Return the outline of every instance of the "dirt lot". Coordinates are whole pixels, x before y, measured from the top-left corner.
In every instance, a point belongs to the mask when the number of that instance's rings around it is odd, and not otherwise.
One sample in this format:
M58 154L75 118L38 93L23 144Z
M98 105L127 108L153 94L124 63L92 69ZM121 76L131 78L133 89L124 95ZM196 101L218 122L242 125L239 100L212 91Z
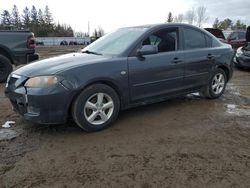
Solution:
M225 94L218 100L207 100L195 95L191 95L181 98L170 100L165 102L132 109L122 112L114 125L105 131L89 134L82 131L72 122L64 125L41 125L33 124L24 120L11 110L10 102L4 97L4 84L0 84L0 126L8 120L13 120L17 123L9 129L19 135L11 140L0 140L0 187L127 187L214 187L250 187L250 75L250 71L235 70L234 77L228 85ZM51 51L72 51L64 47L59 49L51 48L48 55L53 55ZM39 48L43 59L48 53L48 48ZM5 130L1 127L0 131Z

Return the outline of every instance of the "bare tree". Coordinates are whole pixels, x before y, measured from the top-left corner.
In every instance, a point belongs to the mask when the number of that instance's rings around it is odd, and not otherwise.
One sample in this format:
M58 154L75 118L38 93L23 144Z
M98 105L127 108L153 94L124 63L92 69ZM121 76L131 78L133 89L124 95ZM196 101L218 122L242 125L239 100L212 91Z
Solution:
M185 20L189 23L187 24L192 24L190 25L194 24L195 20L196 20L195 9L193 8L189 10L188 10L185 15Z
M219 23L220 23L218 18L216 18L213 25L213 28L217 28L215 29L219 28Z
M174 17L174 22L177 23L182 23L184 19L184 15L182 14L177 14L179 15Z
M197 15L197 25L198 27L202 27L203 23L205 23L208 19L206 9L207 8L203 6L199 6L201 7L198 7L196 11Z
M105 33L103 28L99 26L97 31L98 33L98 37L102 37L104 34Z

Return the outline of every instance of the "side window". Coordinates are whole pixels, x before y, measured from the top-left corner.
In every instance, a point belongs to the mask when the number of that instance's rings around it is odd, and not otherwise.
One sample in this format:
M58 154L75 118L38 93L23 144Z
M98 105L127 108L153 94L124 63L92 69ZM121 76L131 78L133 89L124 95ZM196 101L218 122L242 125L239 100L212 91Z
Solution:
M239 33L236 32L232 33L230 37L229 38L229 39L234 40L238 40L239 39L238 34Z
M246 39L246 34L244 32L240 32L239 35L239 39L242 39L240 40Z
M206 42L205 35L203 33L196 30L187 28L183 28L184 34L184 48L187 49L205 48L206 48Z
M164 29L159 31L152 34L148 37L142 42L142 45L156 45L158 48L158 52L165 52L174 51L178 49L178 29L176 28L172 28L174 29Z
M152 35L149 37L150 43L152 45L156 45L157 47L162 40L161 38L154 35Z

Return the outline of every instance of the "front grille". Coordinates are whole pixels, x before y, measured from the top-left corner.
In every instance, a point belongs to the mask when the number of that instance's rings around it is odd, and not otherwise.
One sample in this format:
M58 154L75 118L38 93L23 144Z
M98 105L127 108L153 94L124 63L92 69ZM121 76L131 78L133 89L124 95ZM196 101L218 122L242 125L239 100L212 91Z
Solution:
M244 54L246 56L250 57L250 51L244 51L243 55Z

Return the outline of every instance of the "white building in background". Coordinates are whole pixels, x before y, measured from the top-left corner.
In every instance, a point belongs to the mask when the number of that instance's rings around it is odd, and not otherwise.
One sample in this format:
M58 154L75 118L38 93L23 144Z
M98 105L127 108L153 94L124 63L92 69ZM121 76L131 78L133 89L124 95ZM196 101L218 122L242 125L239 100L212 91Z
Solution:
M36 37L35 40L37 45L51 46L58 45L87 45L91 43L90 37Z

